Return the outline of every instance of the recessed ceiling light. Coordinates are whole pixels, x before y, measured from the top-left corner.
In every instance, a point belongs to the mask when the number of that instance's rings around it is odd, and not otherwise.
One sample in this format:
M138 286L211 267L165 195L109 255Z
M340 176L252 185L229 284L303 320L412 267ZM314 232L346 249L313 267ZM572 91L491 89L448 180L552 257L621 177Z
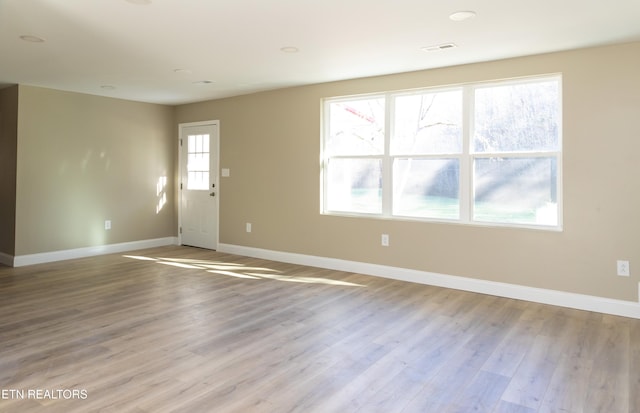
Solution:
M192 72L190 69L174 69L174 73L179 74L185 75L189 75L193 73Z
M111 85L101 85L100 88L104 90L115 90L116 88L115 86Z
M281 51L285 53L295 53L299 52L299 49L297 47L291 46L287 46L280 48L280 52Z
M46 41L44 39L37 36L31 35L23 35L19 36L21 40L34 43L42 43Z
M432 46L422 47L421 50L427 52L431 52L442 51L455 48L457 47L457 45L453 43L446 43Z
M449 15L449 18L454 21L462 21L470 19L475 17L476 13L473 11L459 11L453 13Z
M201 80L192 82L194 84L210 84L215 83L214 81L210 80Z

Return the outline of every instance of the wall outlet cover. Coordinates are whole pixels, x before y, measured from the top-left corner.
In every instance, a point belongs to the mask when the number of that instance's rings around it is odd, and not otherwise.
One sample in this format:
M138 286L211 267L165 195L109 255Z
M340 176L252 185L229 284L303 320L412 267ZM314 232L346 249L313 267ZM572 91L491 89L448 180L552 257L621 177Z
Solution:
M630 276L630 270L629 261L623 260L618 260L617 263L617 275L619 276L623 276L627 277Z

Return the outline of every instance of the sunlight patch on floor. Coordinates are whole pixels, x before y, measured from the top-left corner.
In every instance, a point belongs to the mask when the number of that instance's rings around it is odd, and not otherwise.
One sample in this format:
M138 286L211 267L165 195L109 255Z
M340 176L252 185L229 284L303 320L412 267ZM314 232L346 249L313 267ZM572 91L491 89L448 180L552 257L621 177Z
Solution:
M139 256L141 255L123 255L123 257L142 261L151 261L159 264L176 267L176 268L204 270L208 273L233 277L237 278L257 280L269 280L285 282L321 284L340 286L344 286L365 287L365 285L343 281L317 277L286 275L277 270L271 269L272 268L247 266L241 264L194 259Z

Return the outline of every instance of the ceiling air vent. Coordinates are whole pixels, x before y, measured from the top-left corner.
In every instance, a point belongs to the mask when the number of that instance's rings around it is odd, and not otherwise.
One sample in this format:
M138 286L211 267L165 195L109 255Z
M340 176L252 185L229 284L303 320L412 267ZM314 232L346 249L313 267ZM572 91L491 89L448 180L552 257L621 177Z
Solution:
M441 51L456 48L457 46L456 44L452 43L445 43L443 44L425 47L424 47L420 49L426 52L430 52Z

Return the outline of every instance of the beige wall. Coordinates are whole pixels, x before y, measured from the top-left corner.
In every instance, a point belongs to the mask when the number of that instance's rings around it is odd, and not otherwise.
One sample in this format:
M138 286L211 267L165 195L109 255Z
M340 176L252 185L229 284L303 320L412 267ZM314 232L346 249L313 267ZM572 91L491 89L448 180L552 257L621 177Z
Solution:
M634 43L410 73L301 87L181 106L176 108L176 123L216 119L221 121L221 167L230 169L231 177L221 179L220 242L230 244L373 263L633 301L637 301L640 270L639 234L640 188L636 156L640 151L640 43ZM563 76L564 169L564 231L558 232L405 221L325 216L319 214L320 100L325 97L499 79L561 72ZM630 259L632 278L616 277L615 259ZM390 233L391 247L380 246L380 233ZM253 223L253 233L245 233L245 222Z
M169 203L156 215L156 181L161 175L177 176L177 123L216 119L221 120L221 167L231 169L231 177L220 179L220 243L366 262L633 301L638 299L640 251L638 247L640 192L635 156L640 150L640 43L634 43L426 71L300 87L175 107L170 107L22 86L0 91L2 170L3 201L0 210L0 252L15 256L172 236L176 236L175 179L169 179ZM556 232L407 221L320 216L320 101L323 97L490 80L548 73L563 73L564 172L564 231ZM615 259L630 259L632 278L615 276ZM17 136L17 154L11 167L11 135ZM391 247L380 247L380 233L390 233ZM4 232L15 213L15 239ZM14 202L9 201L12 182L17 185ZM112 231L104 231L104 219L113 221ZM245 222L253 223L253 233L245 233ZM17 119L17 132L12 132L11 119ZM4 172L18 169L14 180Z
M175 212L171 201L156 215L156 184L160 176L170 176L173 172L176 135L172 107L114 99L20 85L19 90L16 215L15 256L166 237L176 235ZM112 229L105 232L104 223L106 219L112 220ZM175 190L170 178L168 192L170 200Z
M15 238L15 216L16 168L18 101L18 85L0 89L0 252L10 256L14 256Z

